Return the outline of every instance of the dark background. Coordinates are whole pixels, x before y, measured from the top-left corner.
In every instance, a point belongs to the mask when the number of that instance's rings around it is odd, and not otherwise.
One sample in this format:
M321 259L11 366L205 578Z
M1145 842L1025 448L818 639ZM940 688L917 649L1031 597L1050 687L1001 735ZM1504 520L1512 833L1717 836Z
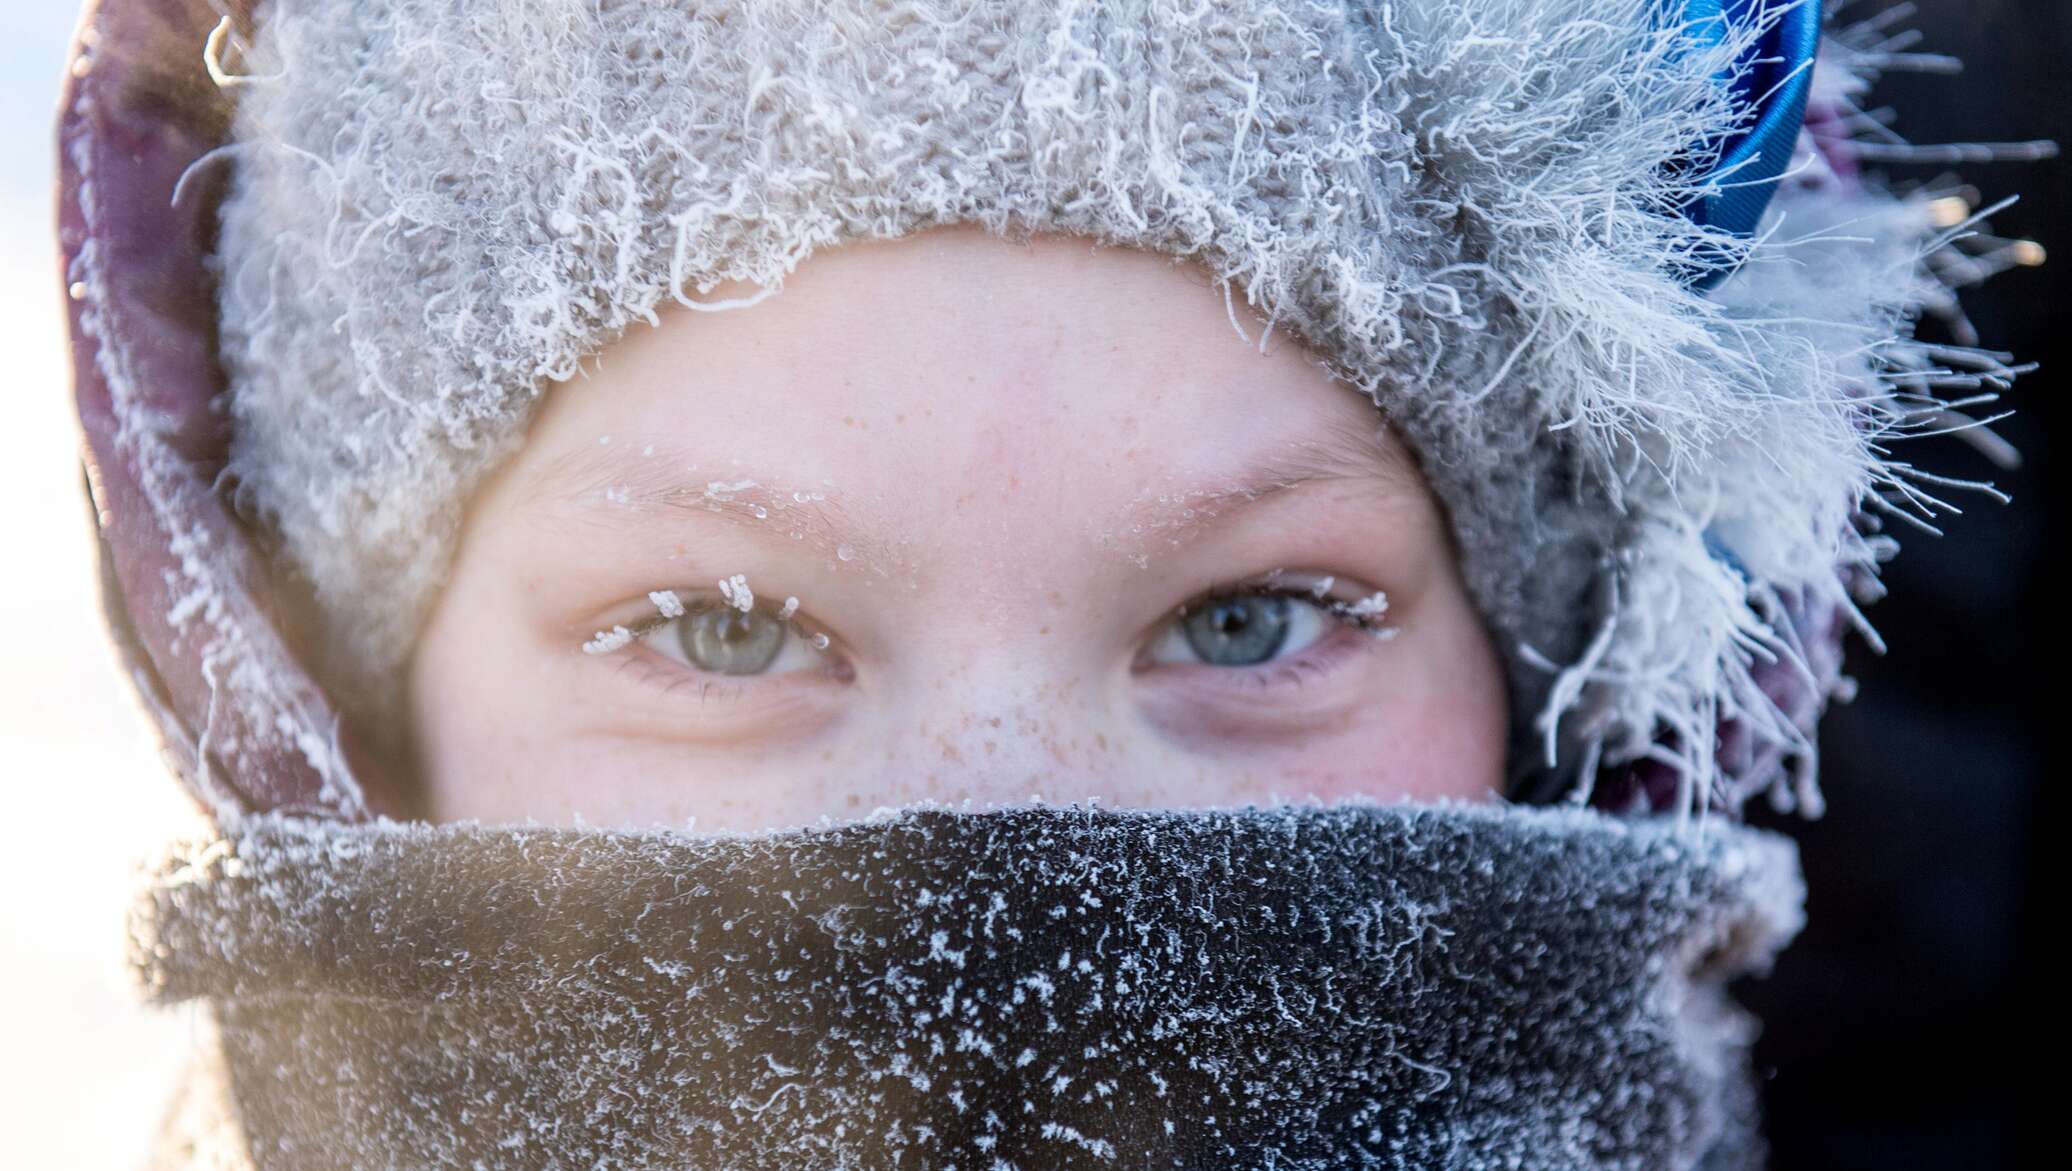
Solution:
M2062 1093L2057 1001L2042 985L2046 914L2057 919L2047 835L2058 797L2047 781L2046 730L2068 718L2049 704L2063 597L2046 566L2062 508L2057 459L2067 440L2061 394L2072 368L2058 311L2072 281L2072 233L2058 228L2072 209L2067 159L1882 168L1896 183L1956 174L1978 189L1983 204L2017 192L2022 201L1990 220L1994 235L2038 239L2055 257L2042 267L2009 271L1961 295L1984 345L2042 364L2003 399L2017 414L1994 428L2024 453L2020 469L1999 472L1955 438L1919 440L1894 453L1937 472L1991 479L2015 498L2011 507L1963 496L1941 539L1901 533L1903 549L1885 571L1891 594L1868 612L1891 646L1882 657L1852 646L1848 669L1863 685L1857 700L1831 710L1822 732L1826 817L1785 827L1801 842L1809 889L1809 926L1769 979L1743 991L1767 1023L1759 1047L1776 1171L2066 1166L2067 1154L2042 1147L2044 1119ZM1888 74L1866 104L1895 108L1897 131L1913 143L2053 139L2072 151L2072 0L1924 0L1910 24L1923 33L1919 49L1962 58L1960 75ZM1886 5L1829 1L1843 18L1862 19ZM1921 336L1949 336L1928 322Z

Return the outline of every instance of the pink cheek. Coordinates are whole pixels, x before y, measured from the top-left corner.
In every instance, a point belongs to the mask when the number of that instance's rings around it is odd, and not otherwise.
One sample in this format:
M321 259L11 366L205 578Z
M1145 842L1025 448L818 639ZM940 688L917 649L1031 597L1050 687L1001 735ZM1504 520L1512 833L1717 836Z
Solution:
M1434 703L1406 706L1394 714L1304 747L1289 756L1279 771L1283 791L1290 796L1311 795L1326 801L1358 797L1384 801L1488 798L1499 791L1502 773L1502 739L1500 731L1491 742L1480 707L1468 702Z

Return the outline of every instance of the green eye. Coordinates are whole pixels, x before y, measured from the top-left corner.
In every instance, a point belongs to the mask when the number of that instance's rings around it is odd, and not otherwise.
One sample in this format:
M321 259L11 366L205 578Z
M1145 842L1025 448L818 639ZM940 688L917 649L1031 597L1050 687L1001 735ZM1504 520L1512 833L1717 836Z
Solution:
M741 677L785 674L812 669L828 669L839 660L829 654L830 635L800 628L798 599L786 596L783 606L773 609L758 605L741 574L720 582L722 598L688 597L674 590L652 591L647 597L661 614L631 630L618 625L583 647L587 653L607 653L635 639L650 651L699 674Z
M724 675L754 675L762 673L776 660L788 637L785 621L758 610L743 611L729 605L708 607L691 612L673 622L675 638L687 662L701 670Z
M1180 627L1190 650L1202 663L1218 666L1249 666L1271 660L1283 649L1293 625L1293 604L1286 596L1252 595L1218 600L1186 613Z

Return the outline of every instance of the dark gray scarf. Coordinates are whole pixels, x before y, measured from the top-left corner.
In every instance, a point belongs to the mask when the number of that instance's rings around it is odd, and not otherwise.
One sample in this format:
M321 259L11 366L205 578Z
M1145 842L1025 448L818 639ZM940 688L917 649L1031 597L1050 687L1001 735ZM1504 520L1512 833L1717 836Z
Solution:
M169 1133L166 1164L311 1169L1012 1169L1749 1168L1763 1161L1746 1053L1752 1024L1725 996L1726 980L1763 967L1800 924L1801 886L1791 845L1745 828L1630 823L1585 810L1352 805L1206 813L1144 813L1078 808L908 812L864 823L755 836L247 820L166 865L137 909L137 965L157 1001L208 1000L217 1047Z

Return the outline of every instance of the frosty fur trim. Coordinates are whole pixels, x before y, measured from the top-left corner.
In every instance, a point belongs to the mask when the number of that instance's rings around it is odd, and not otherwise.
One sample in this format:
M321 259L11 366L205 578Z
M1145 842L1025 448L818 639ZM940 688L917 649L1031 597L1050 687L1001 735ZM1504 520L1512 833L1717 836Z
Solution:
M1533 1171L1752 1171L1762 1165L1747 1016L1726 994L1730 980L1763 970L1803 922L1794 848L1778 836L1730 826L1701 837L1587 810L1353 805L1152 813L1081 808L911 809L818 829L734 835L243 819L166 861L135 908L133 958L156 1001L205 1001L216 1026L200 1059L224 1075L186 1103L174 1131L243 1148L259 1171L381 1167L846 1168L1515 1168ZM199 1171L176 1157L155 1171Z
M274 0L239 59L236 179L222 210L222 336L236 430L230 471L333 615L333 665L363 709L381 709L446 570L469 489L518 443L543 388L669 304L711 312L756 304L816 248L969 221L1006 237L1061 231L1199 261L1234 299L1307 343L1401 432L1450 514L1468 584L1506 659L1520 790L1587 792L1601 770L1657 764L1673 774L1682 809L1736 804L1754 791L1813 808L1812 716L1838 684L1787 616L1853 606L1891 546L1859 514L1932 512L1940 485L1889 454L1892 439L1950 425L1940 393L1993 392L2018 372L2003 354L1912 341L1913 319L1997 263L1955 247L1975 223L1939 224L1937 191L1893 191L1853 175L1854 159L1895 150L1854 100L1879 71L1909 62L1882 47L1884 19L1829 29L1796 164L1753 241L1694 224L1679 211L1713 184L1704 151L1754 114L1720 79L1790 0L1705 47L1677 28L1673 0L1448 0L1444 3L1143 0L678 3L382 0ZM1761 683L1779 664L1801 676L1789 711ZM1709 296L1676 277L1712 265L1739 269ZM723 305L704 298L729 279L761 290ZM1728 735L1751 746L1723 769L1716 747Z

